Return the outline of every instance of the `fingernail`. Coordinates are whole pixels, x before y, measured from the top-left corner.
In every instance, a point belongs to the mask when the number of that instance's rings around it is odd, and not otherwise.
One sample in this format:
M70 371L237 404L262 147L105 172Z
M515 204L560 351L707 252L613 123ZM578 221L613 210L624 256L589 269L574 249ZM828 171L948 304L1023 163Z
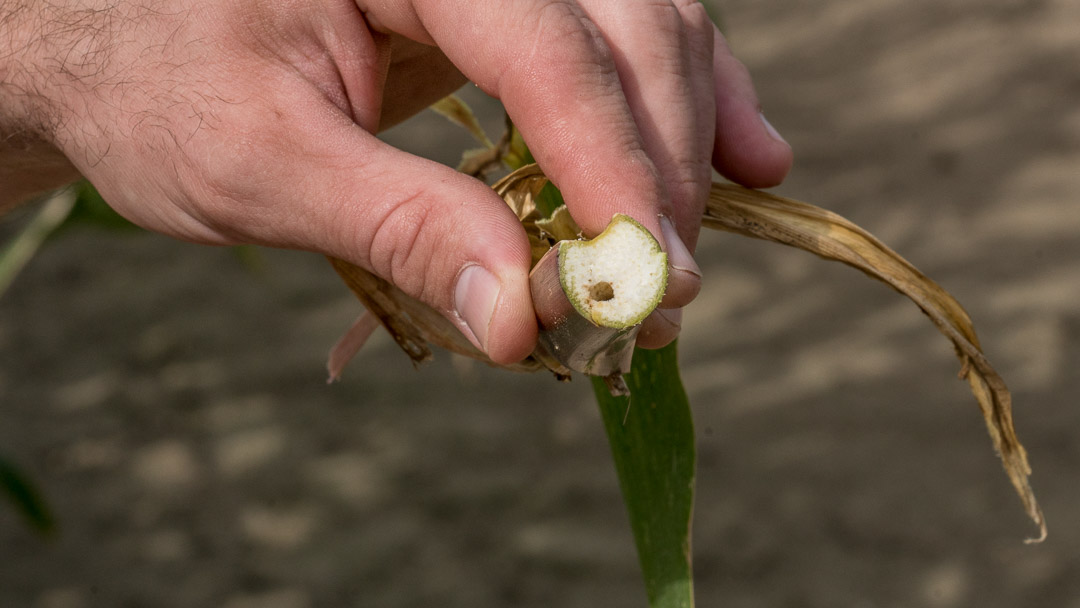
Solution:
M668 217L661 217L660 222L662 234L666 245L666 250L671 268L677 270L693 274L700 279L702 275L699 267L675 229L674 225Z
M787 144L786 140L781 136L779 132L775 129L767 119L763 113L759 113L760 119L768 134L774 139L780 142Z
M681 324L683 313L683 308L673 309L658 309L655 310L656 314L666 322L676 329L681 329Z
M482 350L487 351L488 330L501 289L501 285L498 279L486 269L477 265L471 265L461 272L455 290L455 308L473 335L474 341Z

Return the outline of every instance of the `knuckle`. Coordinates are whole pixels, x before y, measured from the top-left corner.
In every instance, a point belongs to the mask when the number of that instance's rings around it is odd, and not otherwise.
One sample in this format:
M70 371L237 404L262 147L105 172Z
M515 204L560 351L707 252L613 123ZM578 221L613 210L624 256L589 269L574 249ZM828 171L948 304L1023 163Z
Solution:
M375 223L369 234L368 249L366 257L372 271L388 280L411 295L423 298L430 295L441 267L445 262L436 255L437 238L428 238L433 231L435 205L423 190L408 192L393 204Z
M662 155L653 158L662 177L664 188L673 208L678 209L703 209L711 181L711 167L708 154L691 153L695 146L689 143L678 153Z
M698 0L676 0L676 4L681 15L689 42L690 51L692 55L711 64L712 59L714 36L714 25L703 3Z
M686 24L679 8L669 0L642 0L634 5L629 17L637 27L649 32L654 42L665 40L679 42L686 38Z
M671 0L671 5L675 7L678 11L682 13L690 11L697 11L699 10L703 13L705 13L705 6L701 0Z
M238 146L230 143L228 153L221 153L205 159L185 157L179 181L182 189L181 196L189 207L192 215L216 231L233 238L242 239L256 227L258 214L254 208L261 201L255 192L256 185L264 182L258 175L260 170L253 151L248 150L246 145Z
M535 8L529 18L532 23L533 44L529 47L527 61L549 63L563 70L568 65L593 67L596 72L614 75L612 53L598 27L581 10L578 6L570 2L558 0L546 2Z
M678 164L673 177L669 179L667 183L673 206L677 208L688 208L698 210L704 207L711 184L711 165L700 158L685 159Z
M528 244L513 231L520 228L507 207L487 186L477 182L470 187L463 184L451 194L439 186L414 188L394 195L393 200L377 203L378 215L373 214L372 206L349 211L366 215L358 221L362 227L360 260L367 268L409 294L439 309L451 309L453 304L453 283L461 268L470 260L491 259L505 260L514 258L527 267L529 256Z
M682 14L678 8L668 0L654 1L640 3L632 18L639 31L648 33L651 42L638 48L629 49L649 68L660 73L673 75L681 79L687 77L689 53L691 38Z
M226 126L208 127L213 133L201 133L182 144L177 165L178 180L192 215L210 227L235 240L260 242L275 239L274 227L287 219L279 217L281 210L277 205L280 193L275 190L285 183L295 190L303 187L301 177L290 174L282 155L289 156L290 152L282 142L288 141L287 134L274 127L275 122L258 120L259 112L254 108L245 120L233 120Z
M669 0L647 2L645 8L647 9L649 16L653 21L655 27L666 33L673 34L682 34L684 30L684 22L679 8Z
M223 139L211 155L197 161L196 168L199 179L209 195L215 198L238 202L246 202L254 198L253 185L261 182L260 175L264 169L263 156L259 151L260 146L247 137L242 136Z

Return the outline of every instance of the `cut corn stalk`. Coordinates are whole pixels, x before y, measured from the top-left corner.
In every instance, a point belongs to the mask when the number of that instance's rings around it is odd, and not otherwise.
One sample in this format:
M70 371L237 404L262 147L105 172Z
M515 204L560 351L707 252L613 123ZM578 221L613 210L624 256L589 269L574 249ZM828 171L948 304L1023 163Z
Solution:
M621 375L628 372L640 324L657 306L664 294L667 278L667 258L653 236L630 216L617 215L600 235L590 240L559 240L535 265L530 274L530 287L539 326L539 346L570 370L607 378L612 391L622 393Z

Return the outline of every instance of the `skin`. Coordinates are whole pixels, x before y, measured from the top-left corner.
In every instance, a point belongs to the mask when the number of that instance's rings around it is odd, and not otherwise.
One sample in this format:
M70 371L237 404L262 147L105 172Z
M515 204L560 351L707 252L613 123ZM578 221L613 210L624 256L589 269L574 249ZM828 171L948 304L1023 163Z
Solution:
M529 250L525 235L505 204L479 181L382 143L373 134L408 117L469 81L501 100L586 234L597 235L617 211L634 217L654 234L671 257L670 286L658 312L645 323L640 344L659 347L676 337L681 310L700 290L700 274L690 256L696 241L713 167L736 182L756 188L777 185L791 168L791 149L763 120L748 72L731 54L699 3L689 0L305 0L222 2L205 0L0 0L0 209L83 176L91 181L119 213L146 228L185 240L216 245L249 243L321 252L364 266L442 312L498 363L518 361L532 351L537 331L527 283Z

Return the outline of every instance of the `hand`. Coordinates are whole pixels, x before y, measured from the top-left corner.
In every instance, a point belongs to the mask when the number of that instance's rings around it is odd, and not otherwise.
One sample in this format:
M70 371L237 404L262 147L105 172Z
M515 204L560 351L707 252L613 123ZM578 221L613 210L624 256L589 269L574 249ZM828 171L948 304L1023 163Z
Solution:
M380 143L373 133L420 110L469 80L501 101L586 233L599 233L615 212L629 213L652 231L669 253L672 269L663 320L654 315L642 333L642 345L661 346L678 334L679 309L694 299L701 279L691 255L710 181L710 162L729 178L750 186L776 185L790 168L791 150L762 119L747 72L731 55L700 4L691 0L521 0L430 0L243 2L192 0L60 0L46 4L17 0L0 6L0 31L12 44L0 56L0 132L32 133L41 140L37 148L61 152L120 213L142 226L186 240L214 244L252 243L320 252L363 265L444 313L497 362L518 361L532 350L537 332L527 284L529 249L524 233L504 203L479 181Z

